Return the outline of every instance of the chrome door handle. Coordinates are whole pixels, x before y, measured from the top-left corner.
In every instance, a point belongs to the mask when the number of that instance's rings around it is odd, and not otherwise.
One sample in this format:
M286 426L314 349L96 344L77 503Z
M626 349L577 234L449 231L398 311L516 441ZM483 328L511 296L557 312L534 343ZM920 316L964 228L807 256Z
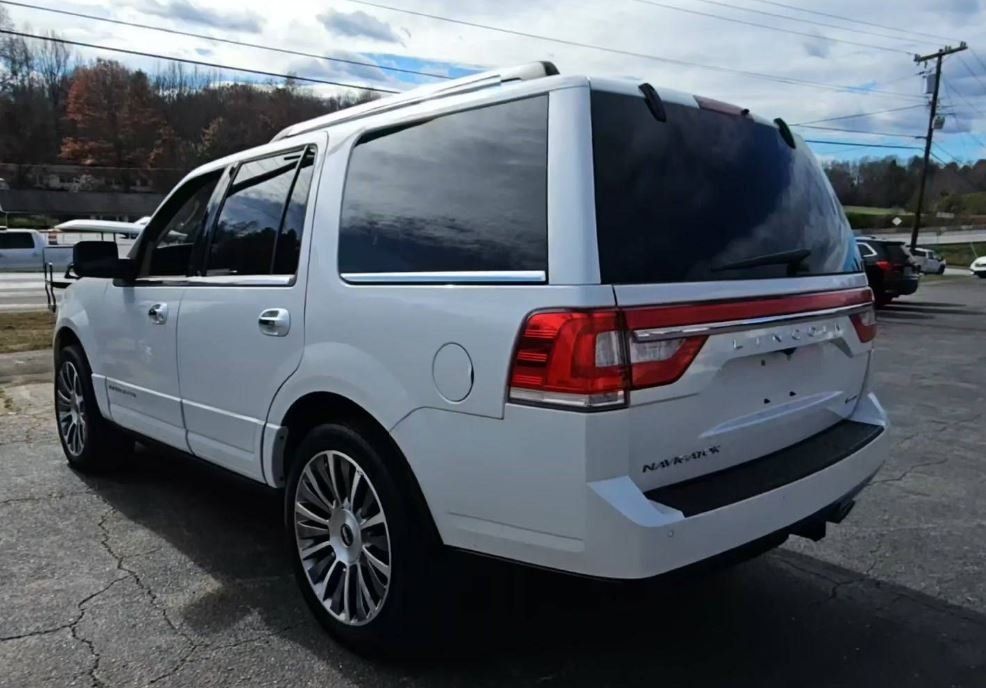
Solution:
M262 333L269 336L283 337L288 334L290 327L290 316L288 310L281 308L273 308L262 311L258 319L259 328Z
M157 303L150 307L147 314L153 323L160 325L166 323L168 316L168 305L165 303Z

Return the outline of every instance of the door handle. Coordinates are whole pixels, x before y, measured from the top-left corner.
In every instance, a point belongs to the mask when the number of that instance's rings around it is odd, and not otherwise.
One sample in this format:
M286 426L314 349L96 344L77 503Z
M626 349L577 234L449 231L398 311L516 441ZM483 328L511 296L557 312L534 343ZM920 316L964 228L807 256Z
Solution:
M166 323L168 315L168 305L165 303L158 303L151 306L147 314L151 321L155 324L161 325Z
M273 308L262 311L258 319L259 328L262 333L269 336L283 337L287 335L290 328L290 315L287 309L279 308Z

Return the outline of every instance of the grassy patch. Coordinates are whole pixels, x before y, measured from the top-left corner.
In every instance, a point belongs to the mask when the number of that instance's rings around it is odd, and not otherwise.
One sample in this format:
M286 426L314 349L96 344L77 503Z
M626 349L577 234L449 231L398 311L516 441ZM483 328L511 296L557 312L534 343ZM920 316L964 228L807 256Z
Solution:
M50 348L52 341L52 332L55 319L55 315L45 311L39 312L28 312L0 313L0 353L7 353Z
M947 244L929 246L946 259L950 267L966 268L979 256L986 255L986 242L977 242L979 243Z

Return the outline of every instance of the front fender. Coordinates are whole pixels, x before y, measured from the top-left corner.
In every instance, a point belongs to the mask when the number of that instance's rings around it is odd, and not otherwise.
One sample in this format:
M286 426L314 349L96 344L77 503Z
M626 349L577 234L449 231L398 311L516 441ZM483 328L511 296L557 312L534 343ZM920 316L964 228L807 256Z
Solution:
M90 304L100 304L107 287L107 280L83 279L72 284L66 289L57 311L57 316L53 334L53 346L66 331L70 331L81 344L93 375L93 387L100 413L104 417L109 418L109 405L105 386L102 382L104 366L99 344L93 334L91 323L93 317Z

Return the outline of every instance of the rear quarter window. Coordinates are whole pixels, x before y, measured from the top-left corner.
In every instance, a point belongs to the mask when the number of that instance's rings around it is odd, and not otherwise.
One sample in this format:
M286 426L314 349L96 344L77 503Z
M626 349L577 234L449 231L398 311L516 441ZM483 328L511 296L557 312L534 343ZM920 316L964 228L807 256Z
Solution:
M339 269L341 273L480 271L543 271L547 269L547 96L539 96L450 114L397 129L371 132L354 146L349 163L342 205L339 245Z
M775 128L752 119L665 101L666 121L661 123L652 115L643 97L593 90L591 105L597 233L602 281L609 283L642 283L754 279L858 272L862 266L849 224L821 168L802 141L792 151ZM795 265L784 263L725 268L757 257L803 253L809 253Z

